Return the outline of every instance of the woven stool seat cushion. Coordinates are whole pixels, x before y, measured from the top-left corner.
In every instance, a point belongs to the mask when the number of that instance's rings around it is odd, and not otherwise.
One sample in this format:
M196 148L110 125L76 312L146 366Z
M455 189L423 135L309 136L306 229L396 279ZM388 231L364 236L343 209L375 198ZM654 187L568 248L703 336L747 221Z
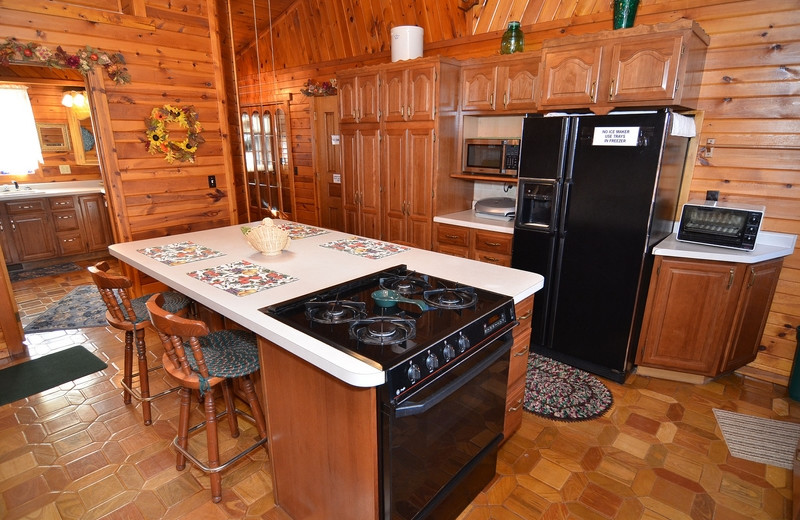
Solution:
M164 298L163 308L169 312L175 314L189 306L191 302L189 298L180 293L171 291L161 293ZM145 305L147 301L153 294L152 293L131 300L131 305L136 316L136 324L149 320L149 314ZM127 319L127 312L124 306L120 305L120 308Z
M209 335L199 337L204 359L210 376L232 378L239 377L253 373L259 369L258 352L255 333L249 331L234 329L211 332ZM184 345L187 359L193 370L197 371L197 365L188 343Z

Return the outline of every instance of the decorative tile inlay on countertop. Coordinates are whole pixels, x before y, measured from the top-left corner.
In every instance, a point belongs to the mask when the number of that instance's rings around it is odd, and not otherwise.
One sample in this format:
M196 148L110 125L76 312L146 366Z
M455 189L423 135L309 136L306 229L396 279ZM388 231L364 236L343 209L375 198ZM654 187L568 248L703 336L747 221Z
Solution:
M265 267L242 260L214 267L186 273L192 277L237 296L244 296L299 280L294 277L273 271Z
M409 247L401 246L396 244L373 240L355 237L348 239L343 239L323 244L320 246L371 259L379 259L409 250Z
M328 233L330 232L324 229L315 227L293 222L283 223L277 224L277 227L288 232L291 239L299 239L316 236Z
M165 264L172 266L223 256L225 253L220 252L201 245L196 244L190 241L186 241L162 246L147 247L136 251L145 255Z

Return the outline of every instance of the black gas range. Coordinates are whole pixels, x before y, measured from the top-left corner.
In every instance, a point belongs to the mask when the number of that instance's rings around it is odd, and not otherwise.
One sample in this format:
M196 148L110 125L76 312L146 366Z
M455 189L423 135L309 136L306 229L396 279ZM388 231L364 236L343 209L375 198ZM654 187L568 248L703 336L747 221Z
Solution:
M455 519L495 476L498 449L503 437L509 358L516 321L513 298L409 270L405 265L400 265L260 310L270 316L386 372L386 383L378 387L378 422L380 517L385 520Z
M513 299L507 296L409 270L405 265L398 265L307 295L260 309L266 314L386 372L393 393L400 393L468 353L477 345L501 334L516 324ZM406 301L392 302L385 291L391 296Z

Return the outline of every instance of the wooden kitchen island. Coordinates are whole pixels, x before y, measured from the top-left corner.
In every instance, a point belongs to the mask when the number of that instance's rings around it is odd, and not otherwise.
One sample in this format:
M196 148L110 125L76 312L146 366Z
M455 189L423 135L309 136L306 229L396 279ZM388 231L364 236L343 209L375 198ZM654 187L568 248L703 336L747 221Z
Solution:
M245 240L238 225L197 232L112 245L109 250L115 257L258 335L264 399L270 439L269 446L276 501L291 517L299 519L376 519L379 515L377 423L378 419L377 388L385 382L385 374L378 369L264 314L260 309L401 264L412 270L513 297L518 309L528 307L535 292L542 288L544 279L537 274L421 250L363 239L342 233L288 222L274 221L287 227L295 238L281 254L267 257L253 250ZM259 268L273 272L269 282L252 281ZM225 290L219 282L236 278L225 273L239 273L241 283L229 283Z

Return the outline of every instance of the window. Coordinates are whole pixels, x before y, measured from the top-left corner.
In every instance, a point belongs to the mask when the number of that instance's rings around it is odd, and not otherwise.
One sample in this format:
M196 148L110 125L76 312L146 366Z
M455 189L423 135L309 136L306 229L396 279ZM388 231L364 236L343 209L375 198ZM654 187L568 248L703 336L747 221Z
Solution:
M32 108L26 86L22 85L0 84L0 108L4 115L0 120L0 174L22 175L34 173L44 160Z

